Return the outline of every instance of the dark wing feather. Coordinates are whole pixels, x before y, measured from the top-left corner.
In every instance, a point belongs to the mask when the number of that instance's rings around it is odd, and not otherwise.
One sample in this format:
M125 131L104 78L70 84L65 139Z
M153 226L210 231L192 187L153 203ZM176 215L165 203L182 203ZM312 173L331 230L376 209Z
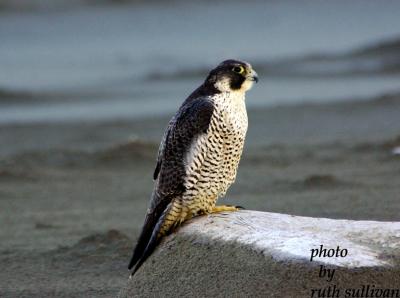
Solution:
M156 238L158 233L156 229L161 227L162 215L174 198L181 196L184 191L185 167L184 162L185 156L195 138L200 134L206 132L209 126L214 109L213 103L207 98L203 97L198 99L190 99L186 100L168 126L161 143L158 155L156 168L154 174L156 181L149 208L146 215L144 224L132 257L129 266L130 270L136 263L135 272L144 261L152 252L160 240Z
M163 150L164 152L165 145L168 139L170 131L172 130L172 128L175 118L172 118L167 127L165 131L161 142L159 147L156 165L156 167L154 171L153 178L155 181L157 178L161 168L163 156Z
M163 195L172 195L176 196L181 194L184 190L184 179L186 174L185 169L185 156L191 146L193 141L198 135L207 132L214 109L213 102L206 98L199 99L190 101L184 103L171 123L170 128L166 135L166 139L162 154L160 157L161 163L157 186L157 191Z

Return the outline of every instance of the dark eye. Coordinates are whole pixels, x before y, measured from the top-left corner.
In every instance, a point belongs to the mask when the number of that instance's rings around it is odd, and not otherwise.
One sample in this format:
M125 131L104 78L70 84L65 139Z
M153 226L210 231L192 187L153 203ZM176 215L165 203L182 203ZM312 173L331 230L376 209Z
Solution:
M244 72L244 67L240 66L236 66L232 68L232 71L236 73L239 73L240 74Z

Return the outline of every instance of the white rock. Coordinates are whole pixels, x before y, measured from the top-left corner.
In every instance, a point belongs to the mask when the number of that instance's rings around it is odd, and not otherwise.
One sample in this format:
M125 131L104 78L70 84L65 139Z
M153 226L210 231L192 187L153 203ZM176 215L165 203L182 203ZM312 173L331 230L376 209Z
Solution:
M379 255L384 247L400 249L400 222L355 221L349 220L337 220L322 218L313 218L254 211L242 211L230 213L217 214L201 217L182 227L179 233L202 235L216 241L233 241L245 245L281 260L294 259L310 260L311 249L319 248L321 244L326 249L335 249L339 246L348 250L348 254L345 258L339 257L317 257L312 260L328 264L347 267L362 267L390 265L389 261L380 259Z
M346 291L356 291L357 295L352 297L364 297L367 291L378 289L389 289L400 295L400 222L354 221L304 217L253 211L240 211L198 217L186 223L172 235L166 238L121 291L118 297L248 297L346 297ZM322 244L325 249L347 249L346 257L317 257L310 261L311 249L318 249ZM321 296L316 291L330 288L340 291L339 296L326 296L328 292L320 292ZM335 271L331 278L319 274L323 268Z

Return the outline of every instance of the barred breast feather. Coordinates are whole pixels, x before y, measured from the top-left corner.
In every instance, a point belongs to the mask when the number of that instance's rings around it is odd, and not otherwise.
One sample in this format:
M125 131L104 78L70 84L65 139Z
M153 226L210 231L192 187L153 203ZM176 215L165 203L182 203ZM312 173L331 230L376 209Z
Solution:
M207 132L198 136L193 142L186 154L186 165L185 188L184 199L193 214L203 210L209 210L215 205L217 198L224 195L231 184L234 182L239 161L243 150L244 140L247 129L247 115L244 103L244 98L238 94L232 93L214 95L212 100L214 104L214 109Z

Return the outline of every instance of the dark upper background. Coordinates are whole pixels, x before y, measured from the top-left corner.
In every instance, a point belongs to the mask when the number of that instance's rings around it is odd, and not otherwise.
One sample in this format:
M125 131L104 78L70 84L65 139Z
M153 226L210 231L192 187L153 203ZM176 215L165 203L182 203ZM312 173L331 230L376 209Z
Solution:
M226 58L238 58L250 61L259 73L262 81L253 92L249 107L279 105L291 103L336 101L374 96L399 90L400 72L400 1L394 1L268 1L171 1L167 4L162 1L31 0L0 0L0 124L94 120L130 119L155 115L170 115L189 92L203 80L209 69Z

